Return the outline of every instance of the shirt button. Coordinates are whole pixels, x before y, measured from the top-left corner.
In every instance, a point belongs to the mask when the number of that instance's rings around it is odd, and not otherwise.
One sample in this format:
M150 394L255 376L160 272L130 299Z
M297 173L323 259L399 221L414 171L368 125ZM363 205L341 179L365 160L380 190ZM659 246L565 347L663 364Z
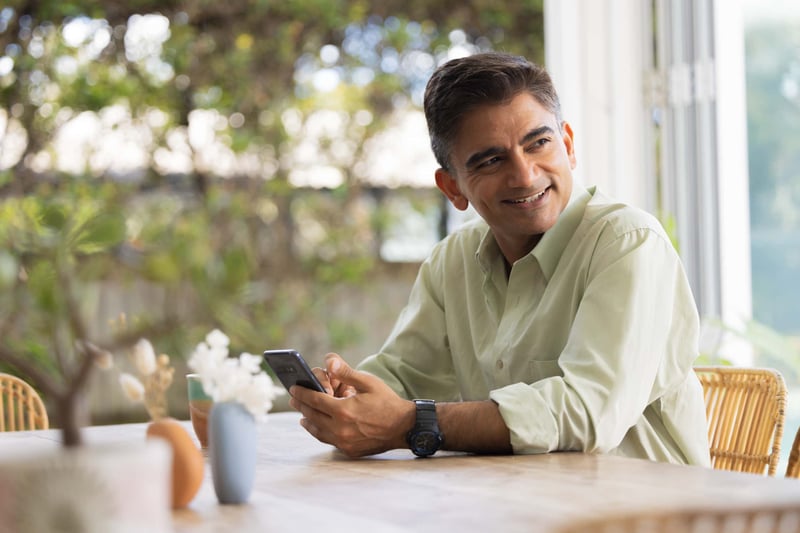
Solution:
M502 370L504 367L504 363L501 359L496 362L496 366L498 370Z

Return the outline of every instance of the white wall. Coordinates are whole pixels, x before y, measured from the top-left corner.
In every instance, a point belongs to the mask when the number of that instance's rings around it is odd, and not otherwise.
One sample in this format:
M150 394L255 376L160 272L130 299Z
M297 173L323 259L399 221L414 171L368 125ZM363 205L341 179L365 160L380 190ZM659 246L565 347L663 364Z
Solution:
M720 253L721 317L724 322L737 328L752 317L752 291L749 200L749 187L744 48L743 0L714 0L715 19L714 23L716 56L718 156L717 164L718 170ZM744 364L752 361L752 348L740 339L728 338L723 349Z
M545 37L546 65L560 94L564 117L575 129L578 164L575 177L587 185L597 184L612 196L655 213L657 206L655 146L648 110L654 101L676 99L678 66L670 73L651 72L651 57L644 55L652 52L650 3L639 0L545 0ZM742 0L713 0L713 21L693 17L700 11L693 4L670 0L657 0L657 10L685 13L694 26L675 33L685 35L695 32L713 32L714 46L710 67L712 80L702 80L703 99L715 99L715 135L709 138L713 145L699 152L713 154L718 204L707 207L691 205L703 195L692 169L684 169L689 161L664 152L661 160L668 162L663 180L673 180L660 190L684 191L676 205L677 222L686 242L700 243L685 259L699 302L729 325L738 326L752 316L744 59L742 13ZM745 364L752 353L746 346L729 337L723 350ZM659 46L679 50L685 42L659 39ZM707 64L683 65L688 69L708 73ZM709 119L708 107L693 120L699 122ZM681 213L691 213L697 224L680 219ZM709 159L697 162L708 172ZM667 152L672 144L665 140L660 147ZM706 260L717 253L720 261Z
M647 178L646 145L643 62L644 42L642 4L641 0L545 0L545 36L546 66L553 79L561 99L564 118L574 127L578 164L575 177L587 185L597 185L607 193L619 199L649 210L654 209L652 187Z

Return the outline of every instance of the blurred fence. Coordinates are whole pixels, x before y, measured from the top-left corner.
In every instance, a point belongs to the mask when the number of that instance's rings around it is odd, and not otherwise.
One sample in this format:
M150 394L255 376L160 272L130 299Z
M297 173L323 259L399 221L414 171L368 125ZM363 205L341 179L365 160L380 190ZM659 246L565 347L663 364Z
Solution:
M346 319L354 325L353 334L341 354L349 363L354 364L380 348L406 301L419 265L414 263L388 265L366 283L355 287L351 286L336 288L326 296L326 301L321 303L330 319ZM133 312L157 308L165 304L166 293L154 284L138 283L124 288L108 285L98 285L88 291L83 304L97 320L91 325L95 338L102 338L110 319L119 315L121 308ZM89 405L93 423L109 423L147 420L144 406L131 403L123 394L118 383L119 371L125 367L121 364L119 368L95 373L90 389ZM320 364L326 353L336 348L328 337L328 324L304 321L296 325L288 325L285 332L286 346L252 346L245 349L252 353L261 353L264 349L290 347L300 351L312 366ZM169 411L171 416L181 419L188 418L185 376L187 372L186 361L191 353L170 354L175 371L175 379L169 391ZM288 398L284 395L275 405L274 410L288 409Z

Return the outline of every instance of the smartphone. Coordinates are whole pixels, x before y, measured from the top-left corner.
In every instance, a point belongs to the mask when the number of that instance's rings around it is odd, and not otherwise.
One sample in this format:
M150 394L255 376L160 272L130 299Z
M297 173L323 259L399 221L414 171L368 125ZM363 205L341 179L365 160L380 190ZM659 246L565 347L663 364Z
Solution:
M299 352L291 349L284 349L282 350L268 350L263 353L264 359L277 376L280 381L287 390L295 384L301 386L324 393L326 391Z

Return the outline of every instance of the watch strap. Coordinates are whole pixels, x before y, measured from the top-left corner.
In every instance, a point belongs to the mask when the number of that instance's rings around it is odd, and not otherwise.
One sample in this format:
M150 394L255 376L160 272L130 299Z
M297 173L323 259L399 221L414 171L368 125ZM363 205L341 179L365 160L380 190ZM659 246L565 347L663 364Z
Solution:
M438 425L438 420L436 410L435 401L424 399L415 399L414 401L416 408L416 418L414 426L407 436L407 442L412 452L419 457L427 457L434 454L442 445L444 440Z
M438 419L437 419L435 403L433 400L421 399L415 399L414 402L416 406L416 421L415 426L419 426L421 424L428 424L432 423L435 424L438 430Z

